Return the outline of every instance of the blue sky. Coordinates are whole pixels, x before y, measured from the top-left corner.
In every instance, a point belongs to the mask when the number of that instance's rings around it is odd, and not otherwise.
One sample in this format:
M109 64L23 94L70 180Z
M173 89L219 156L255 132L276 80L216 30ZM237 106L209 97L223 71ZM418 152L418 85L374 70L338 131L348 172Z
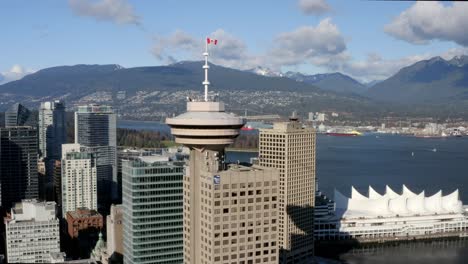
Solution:
M463 31L468 27L468 3L430 3L348 0L288 0L272 1L260 0L216 1L212 0L196 1L169 0L147 1L119 0L71 0L67 1L45 0L37 1L11 0L0 2L0 23L2 27L0 46L0 78L3 82L19 78L27 73L51 66L81 64L119 64L125 67L162 65L181 60L191 60L200 59L203 40L207 35L218 38L220 44L213 49L213 62L235 68L246 69L258 66L268 67L280 71L295 70L310 74L337 71L341 71L363 81L388 77L400 68L416 61L438 55L449 57L465 53L468 40Z

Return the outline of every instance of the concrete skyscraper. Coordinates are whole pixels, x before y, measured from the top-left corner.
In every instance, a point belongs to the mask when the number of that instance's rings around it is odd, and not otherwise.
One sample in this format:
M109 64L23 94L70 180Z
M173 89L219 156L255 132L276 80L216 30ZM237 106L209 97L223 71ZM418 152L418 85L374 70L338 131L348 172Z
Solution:
M108 212L111 204L113 200L117 199L117 169L116 116L111 106L89 105L87 106L79 106L77 112L75 112L75 143L80 144L82 148L85 148L87 152L92 152L96 153L97 163L97 179L98 207L101 212Z
M57 100L57 101L46 102L42 102L39 109L39 146L40 154L43 158L47 158L51 160L59 160L61 157L61 145L66 143L66 125L65 106L63 102Z
M205 60L205 79L203 83L205 90L204 98L196 99L189 99L187 106L187 112L176 117L167 119L166 123L170 126L176 142L184 145L190 148L190 160L184 176L184 263L189 264L214 263L278 263L277 231L276 227L278 218L276 205L277 194L278 174L276 170L257 167L246 167L237 165L227 166L224 160L224 148L233 143L244 123L242 118L225 112L223 103L210 98L208 91L209 82L208 77L208 49L204 52ZM207 45L216 42L208 38Z
M313 256L313 229L314 225L313 218L313 210L315 199L315 156L316 144L315 146L316 135L314 129L310 128L304 128L294 112L289 122L283 122L275 123L272 129L260 129L259 144L259 161L261 166L267 167L278 168L280 173L279 196L279 210L280 208L279 229L280 263L307 263Z
M19 202L23 199L37 199L39 194L38 185L38 169L37 171L38 162L37 158L38 154L38 148L37 129L32 127L27 127L13 126L15 127L0 128L0 170L1 192L1 198L2 206L9 209L15 202Z

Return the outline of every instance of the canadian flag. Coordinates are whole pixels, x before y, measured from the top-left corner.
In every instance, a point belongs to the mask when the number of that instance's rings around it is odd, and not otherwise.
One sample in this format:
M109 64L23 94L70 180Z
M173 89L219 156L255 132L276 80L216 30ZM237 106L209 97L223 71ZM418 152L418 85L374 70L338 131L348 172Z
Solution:
M207 38L207 44L212 44L217 45L218 40L217 39L213 39Z

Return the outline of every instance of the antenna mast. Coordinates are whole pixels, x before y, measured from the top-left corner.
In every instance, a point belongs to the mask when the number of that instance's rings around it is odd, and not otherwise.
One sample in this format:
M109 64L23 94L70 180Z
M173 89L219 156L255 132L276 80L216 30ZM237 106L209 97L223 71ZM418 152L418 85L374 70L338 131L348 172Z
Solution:
M205 72L205 79L202 84L204 85L204 98L205 102L208 102L208 87L210 83L208 80L208 68L209 70L208 59L209 54L208 51L208 41L206 41L205 44L205 51L203 54L205 58L205 64L203 67L203 68Z

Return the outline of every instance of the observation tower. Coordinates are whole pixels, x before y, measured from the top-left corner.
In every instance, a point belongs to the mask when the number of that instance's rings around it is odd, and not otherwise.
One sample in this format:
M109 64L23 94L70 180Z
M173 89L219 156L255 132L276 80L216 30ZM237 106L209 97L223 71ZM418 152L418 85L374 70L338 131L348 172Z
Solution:
M208 205L204 203L208 197L203 196L208 183L215 188L225 179L227 168L224 161L224 150L226 146L232 144L235 138L239 135L240 129L245 123L242 118L230 113L226 113L223 103L210 96L208 90L210 83L208 79L208 72L210 67L208 63L208 45L217 41L212 42L208 38L204 54L205 60L203 67L205 74L205 79L202 83L204 87L204 97L197 99L188 98L187 107L187 112L173 118L167 118L166 122L171 128L171 132L175 138L175 142L187 146L190 150L190 160L184 176L184 263L198 264L206 262L202 253L208 245L204 238L204 233L208 231L205 217L212 212L207 210Z
M216 97L210 96L208 90L210 83L208 80L208 71L210 67L208 63L208 47L210 39L207 40L205 52L202 54L205 58L205 63L203 67L205 74L205 79L202 83L204 86L204 98L198 100L189 98L187 105L187 112L173 118L167 118L166 122L171 128L171 133L175 136L175 141L201 153L207 151L211 151L224 152L225 147L233 143L235 138L239 135L240 128L245 124L243 118L225 112L224 102L216 101Z

